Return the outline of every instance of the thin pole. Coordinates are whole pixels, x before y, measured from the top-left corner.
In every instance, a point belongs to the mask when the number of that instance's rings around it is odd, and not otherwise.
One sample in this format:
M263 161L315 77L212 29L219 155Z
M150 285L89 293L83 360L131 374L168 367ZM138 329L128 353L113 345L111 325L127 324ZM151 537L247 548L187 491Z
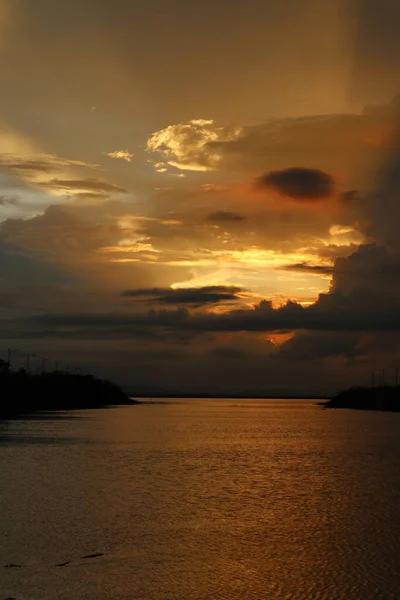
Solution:
M30 358L34 357L36 355L28 353L26 355L26 371L29 375L30 371Z
M8 357L7 361L9 368L11 365L11 358L12 354L16 352L17 350L12 348L8 348Z

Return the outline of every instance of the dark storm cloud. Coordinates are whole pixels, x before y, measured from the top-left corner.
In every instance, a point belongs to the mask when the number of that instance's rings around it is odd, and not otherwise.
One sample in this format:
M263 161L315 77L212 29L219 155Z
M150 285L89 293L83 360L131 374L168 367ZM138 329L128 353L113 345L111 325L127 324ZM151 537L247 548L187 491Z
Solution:
M70 306L70 303L62 304L62 300L78 282L73 275L60 271L55 265L50 263L42 253L24 249L17 245L0 240L0 305L2 309L1 314L3 318L8 315L15 317L22 314L28 314L36 309L43 310L43 306L51 306L53 302L61 306ZM3 329L3 336L12 331L19 331L15 322L12 318Z
M238 299L238 293L244 290L235 286L207 286L199 288L180 288L176 289L166 288L157 288L126 290L123 292L123 296L131 298L141 298L147 301L165 304L181 304L199 306L234 300Z
M400 331L400 311L398 302L379 304L379 293L368 295L360 293L354 293L347 296L339 292L321 295L315 304L306 308L292 301L277 309L273 308L270 302L264 300L253 308L236 310L223 314L215 314L193 315L185 309L171 310L151 310L145 314L128 315L124 314L53 314L34 316L24 322L24 328L37 326L40 332L51 329L53 336L57 336L57 330L61 336L67 327L69 334L73 328L78 332L93 332L98 338L100 330L106 338L110 329L120 328L124 335L135 334L138 328L148 328L150 332L155 328L162 328L173 335L185 332L192 335L210 332L262 332L303 330L324 331L370 332L379 331Z
M102 329L105 338L109 329L122 328L127 336L130 330L133 334L138 328L163 329L177 335L185 333L192 335L214 332L236 332L297 331L302 330L344 332L383 332L400 331L400 280L397 258L385 249L374 244L361 247L347 259L338 259L335 264L331 292L321 295L313 305L306 307L291 301L278 308L274 308L271 302L264 300L253 307L233 310L222 314L211 313L195 314L183 307L175 310L150 310L146 313L136 314L53 314L42 316L34 316L26 323L46 330L51 328L62 333L65 327L74 328L78 331L95 332L97 336ZM127 292L128 296L141 297L152 293L168 303L177 303L172 300L175 290L166 295L164 291L156 288L156 293L151 289ZM180 303L192 304L199 299L198 290L186 290L180 295L180 290L176 290ZM202 288L206 292L200 292L204 303L216 300L215 292ZM236 296L237 290L228 292L225 296ZM227 288L222 288L220 292L224 295Z
M280 270L311 273L318 275L332 275L334 271L333 266L321 265L314 265L303 262L304 263L298 263L289 265L285 265L278 268Z
M278 171L272 171L264 174L256 180L256 185L259 189L268 188L272 188L284 195L296 200L319 200L328 198L334 193L334 180L330 175L318 169L314 169L298 167L286 169Z
M48 207L45 212L31 219L8 219L0 223L0 241L4 241L29 251L38 252L49 257L53 260L72 261L78 268L95 253L95 257L99 248L112 244L117 244L121 236L121 230L117 223L117 218L124 214L125 208L119 201L103 203L100 207L96 205L67 203Z
M128 190L115 184L95 179L89 178L88 179L68 180L54 179L41 185L59 190L62 189L74 191L75 190L88 190L93 192L122 193L127 193Z
M345 246L334 244L325 245L321 244L317 244L316 249L316 253L320 258L334 261L338 258L346 258L356 252L360 244L352 243Z
M386 160L379 173L379 179L374 188L374 192L364 199L364 213L365 217L363 223L364 231L372 238L391 249L400 255L400 240L398 223L400 218L400 206L399 202L400 186L400 117L397 124L398 130L396 141L393 145L390 155L386 156Z
M378 181L373 181L375 193L366 199L364 204L364 229L369 236L399 253L400 247L400 238L398 234L398 225L400 214L398 199L400 190L400 153L399 149L400 115L400 104L398 95L400 91L400 38L398 34L398 25L400 18L400 3L396 0L354 0L351 6L355 26L353 42L353 62L351 74L351 95L356 101L381 102L391 97L395 97L390 105L391 119L391 141L390 145L379 143L379 138L373 137L378 143L377 147L381 149L381 167L378 173ZM371 279L370 284L374 286L378 283ZM372 113L370 108L364 114Z
M311 360L338 357L352 358L363 354L364 350L363 346L358 344L360 337L358 332L306 331L299 331L281 347L276 357L294 360Z
M334 266L334 276L332 282L332 290L340 292L347 295L361 290L367 294L376 294L377 311L385 299L394 297L400 299L400 258L398 254L389 251L386 247L374 243L361 245L358 250L346 258L340 257L336 259Z
M0 283L1 289L19 283L58 283L65 280L65 274L59 273L54 266L43 260L43 255L39 252L30 251L0 239Z
M221 210L209 214L206 220L213 222L240 222L245 220L245 216L235 212Z
M353 361L365 361L366 357L380 356L385 362L388 356L397 354L399 341L398 331L390 331L365 332L302 331L298 331L294 336L284 343L274 357L280 359L287 359L291 361L309 361L342 358L346 360L348 365Z
M368 296L362 293L354 293L347 296L339 292L328 294L321 294L317 302L309 307L305 307L293 302L289 302L282 307L274 309L269 301L263 301L252 309L236 310L224 315L211 315L188 318L183 324L194 331L290 331L303 329L325 331L387 331L400 330L400 315L398 302L378 306L379 294L372 294Z
M332 309L331 318L338 319L334 312L341 311L352 316L354 327L359 319L365 320L365 328L337 331L296 331L295 335L281 347L280 356L296 360L307 358L311 360L339 356L349 361L367 356L388 354L397 352L398 336L398 319L397 315L400 310L400 256L377 244L364 244L349 256L337 258L334 264L330 295L321 296L315 307L319 306L330 313ZM370 321L370 327L366 321ZM366 336L365 331L370 332Z
M171 327L175 327L179 328L178 324L186 320L189 314L186 308L180 308L168 310L157 310L152 309L145 313L140 313L131 315L122 313L118 314L112 313L58 313L43 315L38 315L25 319L25 326L35 326L52 328L53 336L57 335L56 330L58 327L62 336L64 328L69 328L69 334L74 329L75 333L84 331L91 332L103 330L103 335L107 335L106 329L110 328L113 330L124 331L126 335L135 333L142 328L152 326Z

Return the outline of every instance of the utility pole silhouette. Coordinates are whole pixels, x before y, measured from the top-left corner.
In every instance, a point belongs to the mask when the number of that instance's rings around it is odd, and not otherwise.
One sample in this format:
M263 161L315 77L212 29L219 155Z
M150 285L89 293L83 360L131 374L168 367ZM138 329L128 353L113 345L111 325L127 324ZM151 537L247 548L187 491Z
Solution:
M8 355L7 362L9 369L11 366L11 357L13 353L17 352L17 349L9 348L8 349Z
M398 382L398 365L394 365L393 367L395 371L394 379L395 385L397 388Z
M42 373L43 375L46 371L46 362L48 359L46 357L42 357Z
M34 355L36 354L28 353L26 355L26 371L28 375L30 372L30 359L36 356Z

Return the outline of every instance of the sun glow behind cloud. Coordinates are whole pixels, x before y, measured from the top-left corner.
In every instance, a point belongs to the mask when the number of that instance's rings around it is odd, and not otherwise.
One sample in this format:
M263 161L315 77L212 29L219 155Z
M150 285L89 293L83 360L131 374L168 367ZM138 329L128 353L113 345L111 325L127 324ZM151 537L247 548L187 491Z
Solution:
M255 294L261 296L270 295L279 304L291 297L307 302L313 301L319 293L329 290L330 276L322 273L287 272L283 267L305 263L329 267L331 263L327 261L316 260L316 256L312 254L298 253L285 254L272 250L268 250L258 247L252 247L240 250L210 250L205 248L183 253L179 250L169 249L159 250L150 239L142 236L138 232L136 241L125 239L115 246L104 247L99 251L108 258L105 259L112 263L139 263L187 269L192 273L191 277L173 283L171 287L196 287L208 285L236 285L253 290Z

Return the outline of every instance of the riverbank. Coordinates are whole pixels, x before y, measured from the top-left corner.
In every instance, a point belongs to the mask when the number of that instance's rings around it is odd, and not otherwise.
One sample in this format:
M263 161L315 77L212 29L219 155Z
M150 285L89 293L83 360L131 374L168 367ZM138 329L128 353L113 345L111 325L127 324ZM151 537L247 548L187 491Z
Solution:
M35 375L28 374L24 371L15 372L8 370L0 373L0 418L9 418L23 414L48 411L101 408L107 406L137 404L138 402L130 398L115 384L109 381L99 379L91 375L80 375L57 371Z
M339 392L337 395L325 402L320 404L326 408L348 408L360 410L369 410L395 412L400 412L400 386L383 386L379 387L362 387L352 388Z

